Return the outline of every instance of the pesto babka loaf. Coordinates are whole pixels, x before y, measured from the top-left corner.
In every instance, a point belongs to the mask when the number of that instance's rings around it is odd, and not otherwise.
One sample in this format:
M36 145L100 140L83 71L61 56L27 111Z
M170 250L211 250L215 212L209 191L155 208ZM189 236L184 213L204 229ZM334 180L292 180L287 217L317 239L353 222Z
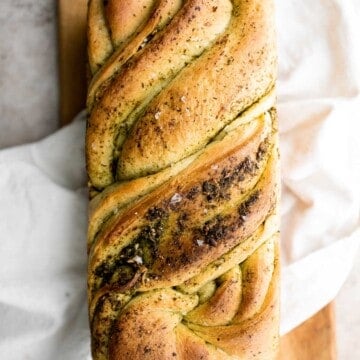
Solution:
M274 87L276 75L276 60L273 0L90 0L88 11L88 49L91 78L87 98L88 118L86 140L87 167L91 200L88 239L88 296L93 358L97 360L170 359L275 359L278 346L279 308L279 253L278 236L279 168Z

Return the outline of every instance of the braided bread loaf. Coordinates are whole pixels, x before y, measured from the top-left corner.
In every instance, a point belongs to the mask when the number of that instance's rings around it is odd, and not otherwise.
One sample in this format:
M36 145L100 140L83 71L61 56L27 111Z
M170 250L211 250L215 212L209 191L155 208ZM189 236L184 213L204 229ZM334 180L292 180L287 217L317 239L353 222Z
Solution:
M88 240L88 295L93 357L97 360L146 359L273 359L277 354L279 313L278 217L277 212L279 194L277 132L274 89L276 70L273 5L271 0L90 0L88 15L89 63L92 76L88 93L88 119L86 141L87 165L91 198Z

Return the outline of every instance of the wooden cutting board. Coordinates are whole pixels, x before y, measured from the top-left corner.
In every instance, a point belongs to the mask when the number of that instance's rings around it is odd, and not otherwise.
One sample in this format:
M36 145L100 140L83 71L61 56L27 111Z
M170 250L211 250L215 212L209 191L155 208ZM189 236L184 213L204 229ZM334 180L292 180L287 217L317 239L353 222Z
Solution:
M85 107L86 87L86 22L87 0L58 0L59 49L60 105L60 116L61 126L71 121L76 114ZM284 337L282 337L279 358L278 360L336 360L334 307L330 304Z

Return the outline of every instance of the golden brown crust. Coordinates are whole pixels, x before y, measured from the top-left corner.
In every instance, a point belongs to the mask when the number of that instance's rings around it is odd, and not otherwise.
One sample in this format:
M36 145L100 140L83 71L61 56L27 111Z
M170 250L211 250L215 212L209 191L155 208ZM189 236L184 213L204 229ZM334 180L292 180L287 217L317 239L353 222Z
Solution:
M116 51L114 51L110 58L93 77L89 86L87 104L89 108L92 108L95 96L100 97L101 91L104 91L106 83L111 80L111 79L131 57L143 47L144 47L150 38L165 26L179 9L181 5L181 0L162 0L159 5L149 18L147 22L134 33L128 41L116 47Z
M104 10L111 34L112 40L116 47L123 43L125 43L138 28L147 21L155 5L159 1L153 0L121 0L123 1L115 0L108 0Z
M225 33L221 35L211 49L181 72L178 77L151 102L145 112L138 120L123 144L118 163L118 178L132 178L157 171L191 154L206 145L212 137L247 107L257 100L273 87L276 62L274 54L274 42L267 32L268 12L266 6L256 8L255 1L249 2L241 1L238 7L239 16L233 17Z
M109 0L105 3L91 0L89 6L89 57L93 75L88 94L89 114L86 143L89 186L95 196L91 201L88 240L88 295L93 358L97 360L146 359L275 359L278 343L278 294L279 272L278 238L279 166L274 88L276 65L274 40L273 5L271 0L142 0L138 2Z
M132 124L136 119L137 115L143 108L187 63L192 61L206 49L226 27L230 19L231 5L228 0L223 1L219 0L206 1L202 0L189 0L184 6L174 17L167 27L157 34L151 42L128 60L119 73L116 74L92 109L88 123L87 142L87 163L90 180L95 187L102 188L111 184L115 178L112 172L114 155ZM212 12L213 7L217 7L220 11ZM202 17L197 17L199 12Z
M90 69L93 74L103 65L105 61L113 51L113 47L111 42L110 35L108 29L106 25L106 21L104 17L104 9L102 0L89 0L88 11L88 54Z

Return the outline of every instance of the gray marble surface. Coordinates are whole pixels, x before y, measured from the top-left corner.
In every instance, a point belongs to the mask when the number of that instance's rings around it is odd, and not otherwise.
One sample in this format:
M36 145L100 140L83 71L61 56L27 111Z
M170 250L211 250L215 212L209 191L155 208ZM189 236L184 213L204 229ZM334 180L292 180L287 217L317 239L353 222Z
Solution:
M58 124L58 88L57 55L56 14L56 0L0 0L0 7L0 144L0 148L36 140L54 131Z
M54 131L58 125L58 84L57 61L56 10L56 0L0 0L0 148L37 140ZM345 360L360 359L360 347L358 343L360 336L360 262L358 261L336 300L337 333L339 360Z

